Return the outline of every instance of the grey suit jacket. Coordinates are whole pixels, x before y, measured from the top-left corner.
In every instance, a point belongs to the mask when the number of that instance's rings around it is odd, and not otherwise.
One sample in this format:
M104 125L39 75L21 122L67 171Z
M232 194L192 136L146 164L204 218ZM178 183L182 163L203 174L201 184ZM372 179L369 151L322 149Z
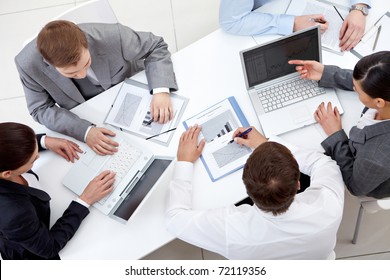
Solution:
M95 73L103 89L107 89L140 71L145 69L150 90L159 87L170 88L172 92L178 89L169 52L163 38L148 32L136 32L129 28L120 24L87 23L78 25L84 32L88 41L88 46L91 56L91 68ZM68 110L86 101L82 93L75 85L72 80L63 76L51 65L46 62L40 54L36 47L36 40L32 40L16 57L15 61L25 93L28 109L33 118L50 129L83 141L87 129L92 123L80 118Z
M336 161L340 167L344 181L351 194L358 196L368 196L377 198L390 197L390 120L373 125L367 126L362 129L357 128L356 126L351 129L349 139L343 129L329 136L321 144L325 150L326 154ZM332 66L325 66L324 73L319 84L320 86L335 87L348 90L352 90L352 70L345 70Z

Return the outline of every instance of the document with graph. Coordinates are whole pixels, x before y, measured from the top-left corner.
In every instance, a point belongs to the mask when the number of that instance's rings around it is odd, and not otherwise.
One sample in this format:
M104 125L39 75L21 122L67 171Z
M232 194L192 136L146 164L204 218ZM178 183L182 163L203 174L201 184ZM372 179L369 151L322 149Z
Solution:
M105 120L106 123L114 126L146 139L152 136L159 135L148 140L167 146L168 146L186 106L188 102L188 98L175 94L170 94L174 115L173 119L167 123L163 124L156 122L151 122L150 104L152 97L147 86L139 82L130 80L126 80L122 85L112 106ZM164 132L169 131L171 132L164 133Z
M239 127L245 127L249 126L248 122L234 97L229 97L216 104L183 122L186 129L196 124L202 127L199 140L206 139L206 144L202 153L201 159L212 181L215 181L243 167L252 150L249 148L241 146L235 143L229 143L235 130Z

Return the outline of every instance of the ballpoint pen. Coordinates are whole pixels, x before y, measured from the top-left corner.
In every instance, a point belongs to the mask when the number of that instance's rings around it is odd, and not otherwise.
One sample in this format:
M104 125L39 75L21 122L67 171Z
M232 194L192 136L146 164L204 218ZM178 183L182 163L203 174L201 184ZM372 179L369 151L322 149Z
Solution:
M172 131L176 130L176 128L171 128L173 129L170 129L155 135L147 137L146 139L145 137L145 140L149 140L150 139L161 135Z
M381 29L382 25L381 24L378 28L376 36L373 47L373 49L371 50L375 51L377 44Z
M343 22L344 20L344 19L336 7L337 6L333 6L337 13L340 17L342 20Z
M327 22L325 20L314 18L310 18L310 21L322 24L325 24Z
M236 137L242 137L246 135L252 131L252 128L251 127L246 130L238 134ZM234 141L234 139L233 139L229 141L228 144L233 143Z

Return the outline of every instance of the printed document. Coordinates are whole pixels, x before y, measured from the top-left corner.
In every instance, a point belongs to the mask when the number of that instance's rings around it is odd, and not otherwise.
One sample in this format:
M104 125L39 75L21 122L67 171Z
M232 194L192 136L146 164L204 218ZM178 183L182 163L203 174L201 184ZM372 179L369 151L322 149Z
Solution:
M206 139L206 144L202 153L201 158L212 181L215 181L243 167L252 150L249 148L234 143L229 143L232 138L234 131L239 127L245 127L249 126L247 121L234 97L229 97L185 121L183 123L186 129L196 124L202 127L199 140Z
M150 104L152 97L146 85L142 84L144 86L141 87L130 83L132 81L124 81L114 102L106 118L105 123L110 124L114 126L146 139L147 138L161 133L162 134L149 140L163 145L168 146L171 139L175 131L164 133L163 132L176 128L188 102L188 98L174 94L170 94L174 115L172 120L167 123L163 124L156 122L151 122L152 117L150 110Z

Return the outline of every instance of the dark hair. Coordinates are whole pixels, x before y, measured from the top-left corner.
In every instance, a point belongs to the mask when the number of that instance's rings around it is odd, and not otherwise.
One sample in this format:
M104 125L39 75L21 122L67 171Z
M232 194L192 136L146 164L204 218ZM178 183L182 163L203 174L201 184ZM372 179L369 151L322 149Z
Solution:
M27 126L22 124L9 122L0 123L0 172L10 170L14 170L22 166L27 163L32 156L36 148L36 139L35 132L31 128Z
M88 49L88 43L84 32L75 24L71 22L63 20L56 20L45 25L38 35L37 40L37 48L46 61L56 67L64 67L76 65L81 57L82 49Z
M382 51L363 57L356 65L353 72L353 78L359 82L364 92L372 98L381 98L387 101L390 101L390 51Z
M300 174L298 164L289 149L282 145L275 142L266 142L255 149L246 162L243 173L243 179L248 195L260 209L266 212L271 212L275 215L281 214L287 211L293 201L298 188L298 182Z

